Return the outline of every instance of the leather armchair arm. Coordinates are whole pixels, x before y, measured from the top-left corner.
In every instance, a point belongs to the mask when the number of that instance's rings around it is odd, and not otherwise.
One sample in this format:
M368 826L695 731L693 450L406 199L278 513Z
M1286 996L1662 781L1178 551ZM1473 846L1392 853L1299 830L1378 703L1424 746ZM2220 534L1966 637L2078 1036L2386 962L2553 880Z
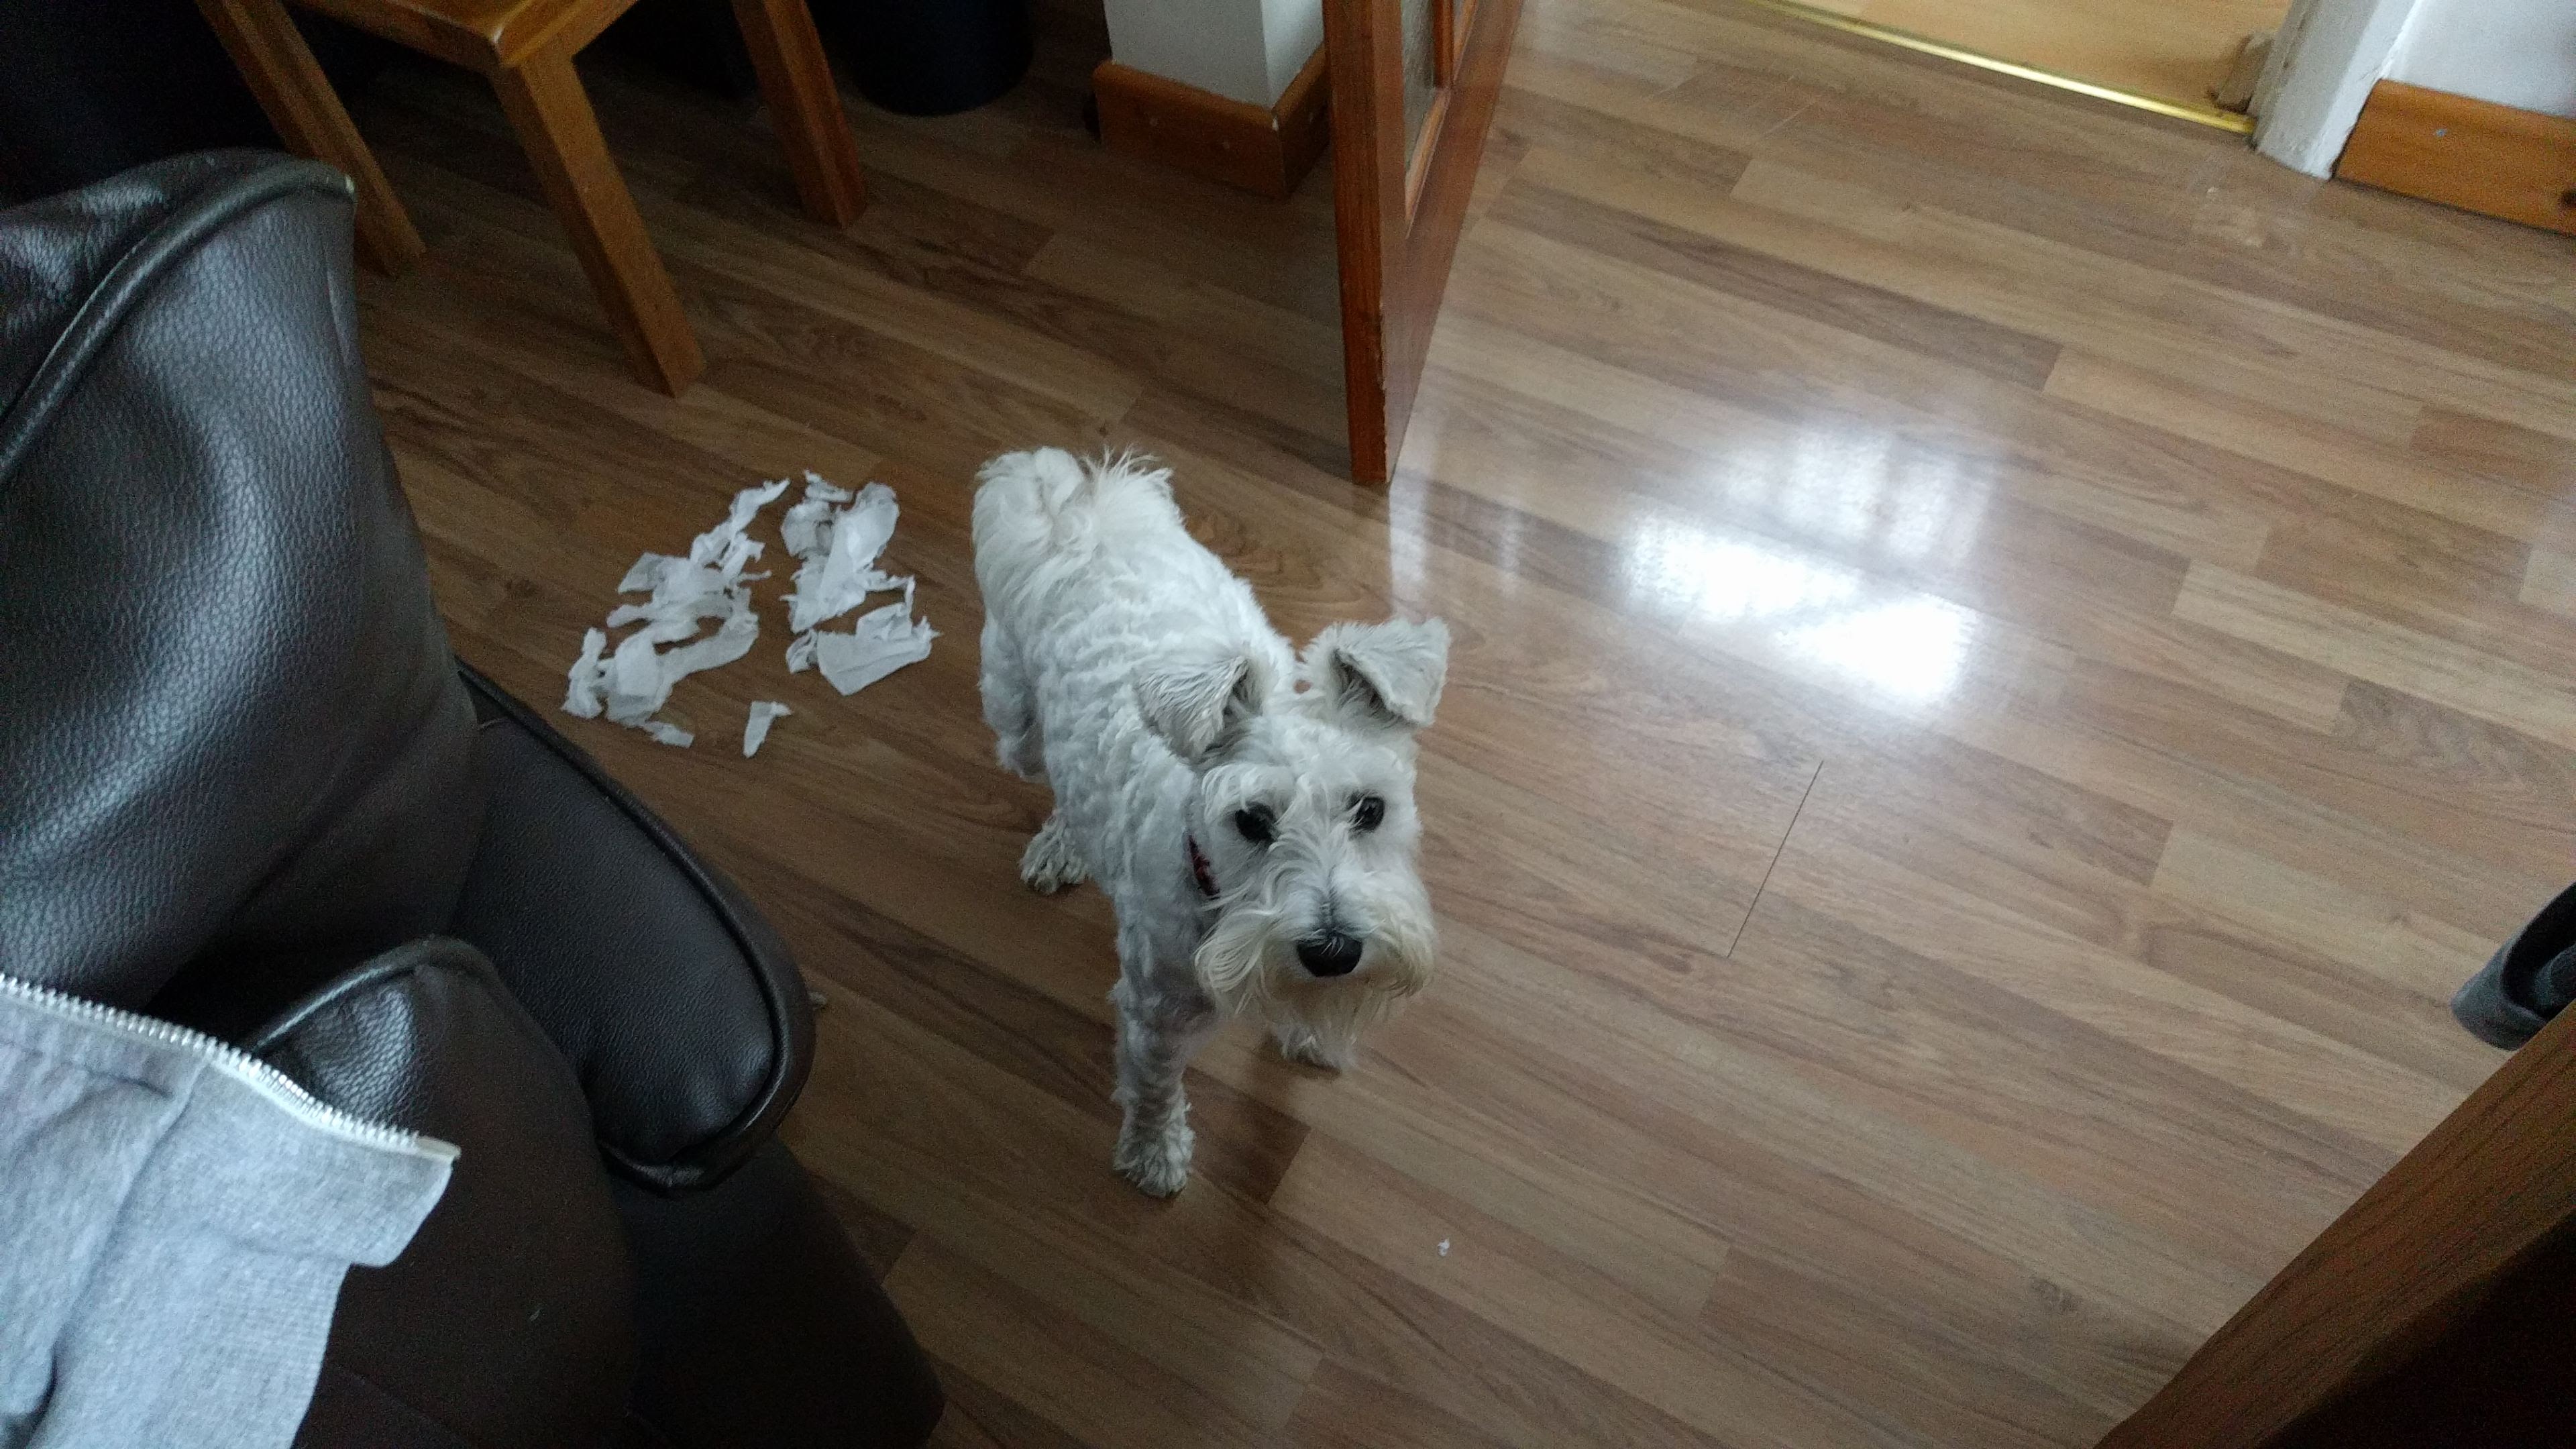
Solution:
M802 1087L812 1048L812 1006L784 943L733 886L576 746L478 672L459 665L480 719L476 748L491 803L451 931L485 951L519 1000L568 1060L590 1106L601 1151L622 1176L661 1193L688 1192L719 1183L767 1139Z

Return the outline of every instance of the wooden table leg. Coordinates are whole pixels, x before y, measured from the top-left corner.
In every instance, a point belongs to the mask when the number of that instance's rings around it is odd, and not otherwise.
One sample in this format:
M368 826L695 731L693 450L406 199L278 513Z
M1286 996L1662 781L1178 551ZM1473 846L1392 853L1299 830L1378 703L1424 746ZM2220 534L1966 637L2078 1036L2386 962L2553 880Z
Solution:
M495 70L490 77L530 162L640 375L651 386L676 397L703 371L704 360L672 284L648 236L630 194L608 151L568 53L547 47L514 68Z
M858 153L805 0L733 0L734 10L806 212L816 220L837 228L847 226L863 209L865 197Z
M372 268L388 275L403 272L426 251L423 242L280 0L197 0L200 8L290 152L335 166L354 179L357 196L356 242L359 259Z

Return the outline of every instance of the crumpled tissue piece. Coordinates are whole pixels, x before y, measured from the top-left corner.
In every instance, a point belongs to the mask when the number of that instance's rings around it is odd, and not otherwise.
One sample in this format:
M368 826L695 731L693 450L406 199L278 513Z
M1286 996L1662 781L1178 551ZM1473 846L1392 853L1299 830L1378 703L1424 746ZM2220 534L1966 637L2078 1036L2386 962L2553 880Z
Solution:
M602 657L607 636L603 629L593 628L586 631L583 650L568 672L567 693L561 708L567 713L583 718L596 718L602 711L602 695L605 689L606 665Z
M792 556L802 559L814 552L828 530L833 504L850 502L854 496L850 490L831 484L809 470L805 475L808 486L803 500L791 506L783 517L781 527L782 542Z
M663 744L687 747L694 741L691 733L656 717L680 678L741 659L756 641L760 626L748 582L767 576L744 571L764 550L746 531L759 512L790 486L784 478L741 490L734 497L725 520L693 540L685 558L646 552L619 583L620 593L650 592L647 603L618 605L607 617L607 629L640 625L602 659L608 634L599 628L586 632L583 653L568 673L564 711L584 719L604 714L613 722L641 730ZM700 624L711 619L720 621L714 632L698 638Z
M819 630L814 633L813 659L826 679L843 695L851 694L909 664L925 659L937 634L925 621L912 619L909 586L904 601L887 605L858 617L851 632Z
M806 631L859 605L870 592L900 588L900 581L873 569L873 564L894 531L899 511L893 492L886 485L871 482L844 509L817 519L795 579L795 591L788 595L790 631ZM818 501L817 486L836 492L843 491L816 480L809 484L807 500L796 508ZM796 539L787 545L796 554Z
M806 498L790 508L781 538L801 562L790 599L790 629L798 633L785 652L791 674L816 666L841 694L849 694L927 656L938 631L912 616L915 579L884 573L873 566L899 520L899 508L891 488L873 481L853 495L808 472ZM868 612L847 631L823 630L818 626L860 605L870 593L901 590L903 601Z
M795 712L784 703L763 700L750 703L743 739L742 750L745 759L755 755L768 734L772 724L778 718Z

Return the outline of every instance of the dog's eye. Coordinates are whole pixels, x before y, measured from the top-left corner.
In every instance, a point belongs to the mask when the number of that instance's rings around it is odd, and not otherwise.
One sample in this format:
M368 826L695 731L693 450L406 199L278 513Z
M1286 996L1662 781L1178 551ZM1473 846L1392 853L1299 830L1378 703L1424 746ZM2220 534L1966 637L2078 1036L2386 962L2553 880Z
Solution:
M1272 841L1275 831L1275 813L1266 805L1255 804L1237 812L1234 817L1235 828L1249 843L1265 845Z
M1385 807L1383 798L1373 795L1359 797L1354 807L1353 818L1355 829L1362 832L1374 831L1382 823Z

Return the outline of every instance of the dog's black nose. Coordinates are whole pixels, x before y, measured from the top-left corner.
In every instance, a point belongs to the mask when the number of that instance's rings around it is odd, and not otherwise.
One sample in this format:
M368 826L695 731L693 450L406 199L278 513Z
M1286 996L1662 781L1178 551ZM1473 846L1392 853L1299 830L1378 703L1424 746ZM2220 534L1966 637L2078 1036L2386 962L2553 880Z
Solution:
M1336 931L1329 931L1300 940L1297 945L1298 958L1308 971L1318 977L1336 977L1348 974L1359 964L1363 954L1363 942L1358 938Z

